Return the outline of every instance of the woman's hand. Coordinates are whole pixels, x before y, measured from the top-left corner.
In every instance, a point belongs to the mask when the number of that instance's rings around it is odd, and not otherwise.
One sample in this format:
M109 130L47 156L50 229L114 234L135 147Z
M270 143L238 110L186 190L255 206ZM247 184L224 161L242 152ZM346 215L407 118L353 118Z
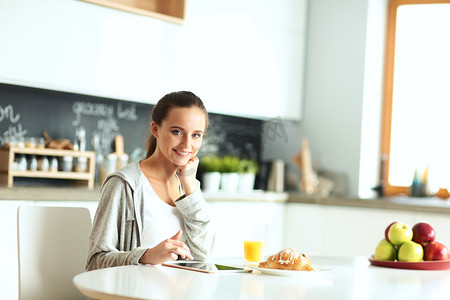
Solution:
M192 256L189 249L186 244L179 240L182 234L182 230L179 230L174 236L170 238L163 241L153 248L148 248L138 262L142 263L156 265L169 260L177 260L178 256L184 259L194 260Z
M199 159L196 157L194 157L189 160L187 164L183 166L179 166L177 170L177 173L183 186L186 195L188 195L196 191L197 187L196 178L197 169L199 164Z

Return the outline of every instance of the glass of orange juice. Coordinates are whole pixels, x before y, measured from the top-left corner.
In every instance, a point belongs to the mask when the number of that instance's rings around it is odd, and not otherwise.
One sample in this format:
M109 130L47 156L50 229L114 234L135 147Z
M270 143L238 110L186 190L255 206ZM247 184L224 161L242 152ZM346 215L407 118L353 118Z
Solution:
M254 223L252 224L246 224L244 230L244 256L246 263L253 264L257 264L264 259L264 251L266 243L267 224Z

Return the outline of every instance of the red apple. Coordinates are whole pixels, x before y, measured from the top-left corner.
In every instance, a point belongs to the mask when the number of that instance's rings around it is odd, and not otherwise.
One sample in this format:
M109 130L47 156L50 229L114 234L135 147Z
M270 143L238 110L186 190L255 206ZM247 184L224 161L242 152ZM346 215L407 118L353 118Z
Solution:
M399 222L395 221L390 224L388 226L385 230L385 238L389 243L390 241L388 235L389 230L392 225Z
M450 258L450 253L448 248L443 244L439 242L430 242L424 249L424 260L426 261L439 260L449 260Z
M413 241L420 244L424 247L430 242L434 242L436 234L434 228L429 224L424 222L420 222L420 223L415 224L412 229L413 231Z

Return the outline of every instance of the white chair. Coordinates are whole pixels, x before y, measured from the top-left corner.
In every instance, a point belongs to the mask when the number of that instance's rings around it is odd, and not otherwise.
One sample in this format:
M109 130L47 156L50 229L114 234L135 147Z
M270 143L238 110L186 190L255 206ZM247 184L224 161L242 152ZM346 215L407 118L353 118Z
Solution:
M91 217L88 209L79 207L56 207L34 206L22 206L18 208L18 247L19 269L19 300L26 300L30 299L37 300L54 300L87 299L75 287L72 280L74 276L85 271L85 265L88 252L89 235L92 227Z

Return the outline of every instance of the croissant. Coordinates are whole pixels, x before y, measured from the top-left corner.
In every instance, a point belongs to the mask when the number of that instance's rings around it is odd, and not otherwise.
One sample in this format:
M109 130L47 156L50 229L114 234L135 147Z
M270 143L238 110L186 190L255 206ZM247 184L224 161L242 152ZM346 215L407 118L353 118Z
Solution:
M311 261L308 257L296 250L292 248L288 248L283 250L282 250L277 253L273 255L269 256L265 262L260 262L259 265L260 268L265 268L285 270L308 271L312 271L314 270L311 265Z

